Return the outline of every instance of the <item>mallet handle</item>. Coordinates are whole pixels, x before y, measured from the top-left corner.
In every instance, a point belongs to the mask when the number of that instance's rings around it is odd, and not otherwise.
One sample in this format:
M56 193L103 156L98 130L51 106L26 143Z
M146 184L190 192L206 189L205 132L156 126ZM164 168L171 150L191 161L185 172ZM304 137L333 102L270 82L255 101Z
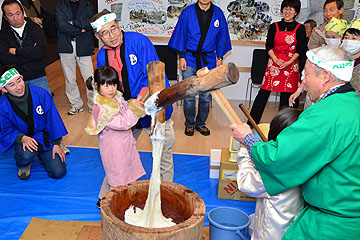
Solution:
M231 123L232 124L236 124L238 125L242 124L242 123L240 119L233 109L221 90L222 89L218 89L211 92L210 92L212 96L218 104L227 117Z
M262 141L264 142L268 142L267 138L265 136L254 120L251 116L246 107L241 103L240 105L239 103L239 107L248 119L251 124L255 129L259 135Z

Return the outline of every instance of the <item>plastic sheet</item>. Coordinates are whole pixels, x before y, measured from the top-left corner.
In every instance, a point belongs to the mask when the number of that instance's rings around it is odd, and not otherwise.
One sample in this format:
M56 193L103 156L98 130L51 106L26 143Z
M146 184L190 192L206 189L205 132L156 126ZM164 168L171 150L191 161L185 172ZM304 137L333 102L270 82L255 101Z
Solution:
M50 178L42 165L36 159L31 167L31 177L27 180L20 180L17 176L18 169L13 156L15 151L11 150L6 153L0 153L0 194L1 198L0 209L0 239L19 239L21 235L33 217L45 219L56 220L100 221L100 210L95 206L103 179L104 173L98 149L86 148L69 148L71 153L66 156L67 172L64 178L57 180ZM215 207L224 206L237 208L249 214L254 213L256 203L221 199L217 198L218 180L209 178L209 157L180 154L174 154L174 165L175 171L174 182L184 185L199 194L206 204L206 214ZM140 180L146 180L150 179L152 164L151 152L141 152L140 156L146 173ZM204 225L209 226L207 217Z

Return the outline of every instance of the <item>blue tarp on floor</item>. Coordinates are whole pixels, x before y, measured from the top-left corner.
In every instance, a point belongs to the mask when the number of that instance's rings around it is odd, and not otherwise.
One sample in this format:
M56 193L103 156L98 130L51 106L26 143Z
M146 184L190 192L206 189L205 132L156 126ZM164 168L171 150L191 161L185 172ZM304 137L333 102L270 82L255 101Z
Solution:
M100 221L100 211L95 205L103 179L104 173L98 149L84 148L69 148L72 152L66 156L67 173L63 179L56 180L48 177L44 168L38 161L34 162L31 168L31 177L24 181L18 179L13 150L0 154L0 239L19 239L21 235L33 217L52 220ZM181 184L194 191L203 199L206 205L206 212L216 207L223 206L238 208L249 214L254 213L256 203L221 199L217 198L218 179L209 179L209 157L180 154L174 154L175 173L174 182ZM140 152L142 162L147 174L140 179L145 180L150 179L152 164L151 152ZM208 220L206 216L204 225L208 227Z

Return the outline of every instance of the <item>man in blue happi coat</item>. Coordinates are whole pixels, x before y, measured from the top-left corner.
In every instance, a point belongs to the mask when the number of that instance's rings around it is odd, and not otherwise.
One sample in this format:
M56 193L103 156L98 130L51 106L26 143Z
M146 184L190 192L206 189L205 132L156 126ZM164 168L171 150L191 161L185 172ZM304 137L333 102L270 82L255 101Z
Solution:
M16 165L19 167L18 176L21 180L27 180L30 176L30 167L34 159L38 157L40 161L45 167L50 177L57 179L61 178L66 174L65 158L65 154L59 145L62 139L67 133L67 131L57 110L51 95L43 88L36 86L29 86L24 83L23 76L12 66L6 65L1 67L0 72L0 89L5 93L0 98L0 150L4 152L15 146L15 155Z
M92 17L90 21L95 33L96 38L103 42L104 46L100 49L97 55L97 67L104 66L110 66L116 69L119 74L119 80L122 84L118 84L119 90L123 92L123 96L125 100L132 98L136 98L140 95L143 95L148 87L147 64L153 61L159 61L156 51L151 41L145 36L136 32L123 32L120 28L116 19L116 14L112 13L105 9ZM175 136L173 126L173 122L171 119L173 108L171 106L166 109L165 120L165 141L161 156L160 171L161 180L172 181L174 174L172 148L175 143ZM138 138L143 129L150 135L150 116L145 116L139 120L138 124L132 128L133 134L136 140ZM165 75L166 87L169 87L169 83Z
M179 68L183 74L183 80L197 74L197 70L206 66L210 69L214 68L222 64L223 57L227 52L231 50L231 43L227 23L222 10L218 7L212 4L211 0L199 0L198 2L187 7L182 11L168 45L177 51L179 56ZM184 114L186 119L185 124L185 134L193 137L195 129L203 135L208 136L210 132L205 123L209 113L209 108L211 97L209 93L204 93L199 96L198 113L195 120L195 97L184 99Z

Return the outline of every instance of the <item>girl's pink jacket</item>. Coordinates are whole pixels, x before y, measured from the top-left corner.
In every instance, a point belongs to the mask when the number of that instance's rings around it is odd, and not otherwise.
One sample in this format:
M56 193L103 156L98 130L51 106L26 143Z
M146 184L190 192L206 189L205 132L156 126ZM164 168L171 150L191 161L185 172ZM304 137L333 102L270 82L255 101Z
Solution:
M114 98L103 97L95 91L94 96L94 104L91 116L88 125L85 129L86 132L91 135L98 135L100 153L105 171L108 183L113 187L126 184L135 181L145 174L136 146L136 142L133 136L131 129L137 122L139 118L130 110L128 108L127 102L123 99L121 93L117 92Z

